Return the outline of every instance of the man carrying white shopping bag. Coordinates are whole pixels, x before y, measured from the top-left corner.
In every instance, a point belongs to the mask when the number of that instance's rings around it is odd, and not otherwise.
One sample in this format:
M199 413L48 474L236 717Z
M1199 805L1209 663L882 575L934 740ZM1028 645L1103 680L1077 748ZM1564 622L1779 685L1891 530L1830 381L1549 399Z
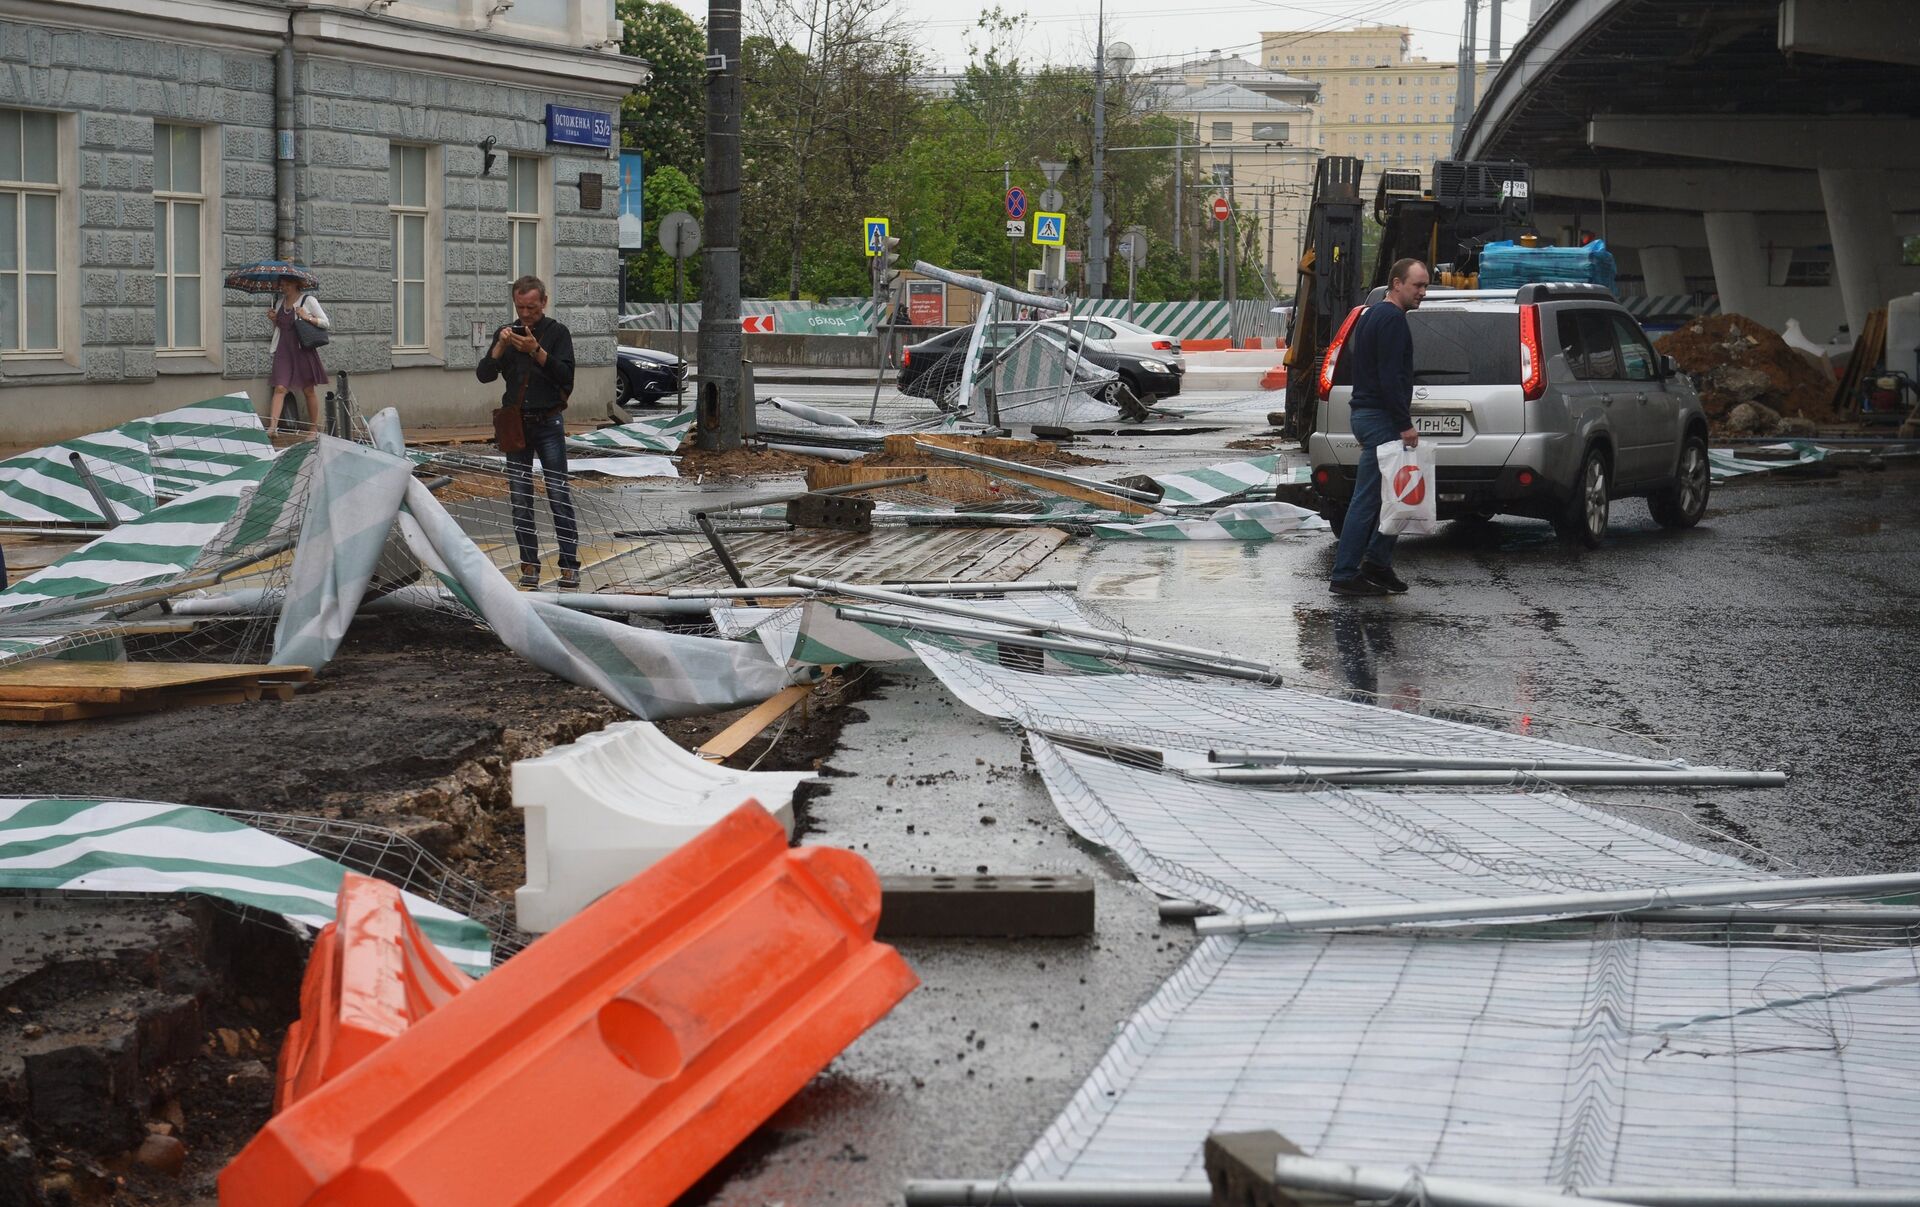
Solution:
M1380 530L1382 487L1379 449L1397 443L1410 450L1420 443L1411 418L1413 359L1411 331L1405 314L1421 305L1429 284L1429 272L1422 262L1408 257L1393 264L1385 298L1361 313L1348 337L1345 354L1352 374L1351 427L1361 447L1350 505L1338 543L1329 589L1335 595L1372 596L1404 592L1409 588L1391 567L1396 536Z

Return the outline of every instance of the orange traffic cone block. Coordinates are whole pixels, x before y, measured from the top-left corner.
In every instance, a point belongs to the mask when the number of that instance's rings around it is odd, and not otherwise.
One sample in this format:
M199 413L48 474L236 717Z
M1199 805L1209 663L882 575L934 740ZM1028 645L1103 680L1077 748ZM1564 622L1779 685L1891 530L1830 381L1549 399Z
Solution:
M370 1053L474 982L453 966L417 928L403 905L400 889L381 881L349 872L337 896L336 921L322 928L308 963L301 990L301 1017L290 1026L281 1050L274 1110L280 1111Z
M276 1115L221 1175L220 1201L236 1207L459 1205L668 1205L918 983L894 949L872 941L882 899L878 879L859 855L830 848L787 849L785 832L767 812L750 802L313 1089Z

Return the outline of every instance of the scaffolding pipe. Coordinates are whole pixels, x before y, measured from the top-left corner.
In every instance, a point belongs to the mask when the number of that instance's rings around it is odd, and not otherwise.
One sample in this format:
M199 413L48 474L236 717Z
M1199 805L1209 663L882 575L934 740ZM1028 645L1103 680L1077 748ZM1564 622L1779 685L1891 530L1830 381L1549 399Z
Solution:
M1089 626L1051 622L877 588L860 586L806 575L790 575L789 584L886 604L947 614L1023 631L1057 634L1112 645L1118 648L1173 655L1191 663L1233 666L1260 673L1276 685L1281 679L1275 667L1220 651L1149 639Z
M921 616L841 605L835 612L842 619L896 629L951 636L1049 652L1072 654L1191 674L1202 674L1241 679L1270 685L1275 679L1259 672L1243 668L1194 663L1174 657L1133 651L1121 651L1099 644L1046 637L1015 631L987 631L943 623Z
M904 1186L904 1201L908 1207L1208 1207L1214 1202L1206 1182L1086 1181L1047 1182L988 1179L909 1180ZM1551 1197L1553 1207L1576 1207L1593 1200L1656 1207L1920 1207L1920 1191L1905 1189L1837 1189L1641 1187L1576 1187L1565 1193L1556 1190L1534 1191ZM1420 1181L1434 1207L1462 1207L1466 1200L1435 1198L1431 1192L1435 1180L1427 1176ZM1390 1171L1396 1175L1395 1194L1409 1189L1407 1170L1402 1167ZM1442 1178L1442 1183L1457 1189L1463 1180ZM1362 1197L1391 1201L1394 1194Z
M1623 769L1623 760L1619 758L1566 758L1532 759L1516 756L1437 756L1325 750L1282 751L1274 750L1209 750L1208 759L1212 763L1256 766L1277 765L1285 766L1404 767L1425 770L1452 769L1504 769L1522 771ZM1690 766L1682 760L1642 760L1640 764L1679 769Z
M1621 914L1668 906L1732 904L1831 897L1872 897L1920 891L1920 872L1845 877L1730 881L1582 893L1536 894L1499 898L1475 897L1381 906L1270 912L1198 920L1196 930L1203 934L1245 934L1345 928L1366 928L1411 923L1438 923L1512 917L1566 917Z
M977 467L1018 473L1084 488L1149 506L1165 514L1175 514L1171 509L1160 506L1158 497L1148 492L1053 470L968 452L940 445L914 441L915 449L939 459Z
M977 277L961 274L917 260L913 269L921 275L980 294L991 296L1015 305L1027 306L1051 312L1061 312L1067 309L1066 303L1060 299L1031 293Z
M1276 1158L1273 1179L1280 1188L1309 1191L1356 1201L1391 1201L1411 1193L1433 1207L1574 1207L1596 1201L1633 1203L1653 1207L1915 1207L1920 1204L1920 1189L1845 1189L1646 1187L1516 1187L1481 1181L1425 1174L1414 1166L1361 1165L1314 1157L1283 1155Z
M1077 590L1077 582L1057 580L1024 580L1003 582L932 581L928 582L883 582L882 587L902 593L916 595L941 595L991 593L1062 592L1070 593Z
M1344 758L1339 766L1319 765L1301 768L1269 767L1213 767L1188 769L1183 773L1193 779L1240 785L1283 785L1314 782L1358 786L1371 783L1434 786L1484 786L1513 784L1518 777L1529 776L1565 786L1604 787L1634 786L1651 787L1719 786L1724 787L1779 787L1786 782L1785 772L1708 768L1677 768L1660 767L1596 770L1537 768L1449 769L1431 770L1392 766L1376 767L1365 754L1357 753Z

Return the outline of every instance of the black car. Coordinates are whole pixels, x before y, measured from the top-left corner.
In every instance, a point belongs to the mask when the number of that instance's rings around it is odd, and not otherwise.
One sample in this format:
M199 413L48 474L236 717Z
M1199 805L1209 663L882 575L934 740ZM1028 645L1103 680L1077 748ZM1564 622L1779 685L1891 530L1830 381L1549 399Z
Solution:
M1182 376L1173 362L1166 358L1108 351L1087 342L1081 334L1041 325L1041 336L1058 345L1063 341L1085 362L1102 370L1117 374L1120 380L1093 391L1103 401L1120 404L1120 384L1145 403L1179 394ZM902 393L938 399L957 385L972 327L957 328L904 349L897 384ZM999 354L1036 323L1011 321L993 324L983 336L982 351L985 358Z
M673 353L647 348L619 345L617 349L617 403L623 406L631 404L651 405L667 395L678 393L685 379L688 366L683 359Z

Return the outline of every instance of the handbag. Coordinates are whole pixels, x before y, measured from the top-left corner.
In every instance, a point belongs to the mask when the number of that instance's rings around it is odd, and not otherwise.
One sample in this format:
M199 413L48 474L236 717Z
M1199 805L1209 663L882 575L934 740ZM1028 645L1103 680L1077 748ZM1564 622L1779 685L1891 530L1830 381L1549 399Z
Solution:
M1425 442L1409 449L1397 438L1375 450L1382 481L1378 530L1385 535L1426 535L1438 531L1433 448Z
M327 329L319 326L304 318L296 307L293 314L293 325L295 334L302 348L311 350L326 345L330 342L330 335ZM303 295L302 304L307 299Z
M529 383L523 378L517 398L510 404L504 404L493 411L494 441L501 453L509 455L523 451L527 448L522 404Z

